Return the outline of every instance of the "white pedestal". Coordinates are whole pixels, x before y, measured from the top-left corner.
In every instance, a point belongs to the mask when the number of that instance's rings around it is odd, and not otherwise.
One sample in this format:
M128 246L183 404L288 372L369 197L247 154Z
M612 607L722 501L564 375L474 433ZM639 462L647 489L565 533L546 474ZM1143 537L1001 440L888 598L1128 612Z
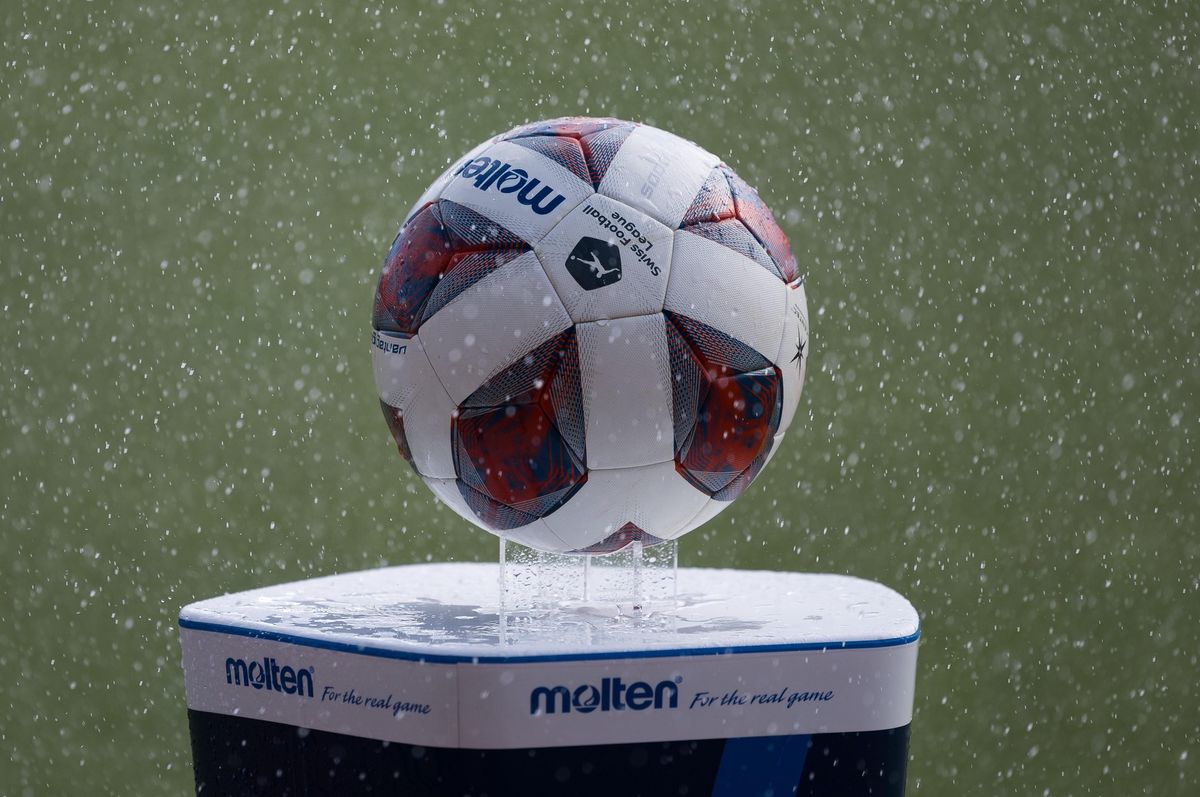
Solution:
M285 793L508 794L707 794L902 795L916 665L918 614L900 594L873 582L835 575L695 569L679 569L676 607L626 618L579 601L536 613L500 609L499 569L493 564L434 564L396 567L297 582L202 601L186 607L179 618L198 787L221 793Z

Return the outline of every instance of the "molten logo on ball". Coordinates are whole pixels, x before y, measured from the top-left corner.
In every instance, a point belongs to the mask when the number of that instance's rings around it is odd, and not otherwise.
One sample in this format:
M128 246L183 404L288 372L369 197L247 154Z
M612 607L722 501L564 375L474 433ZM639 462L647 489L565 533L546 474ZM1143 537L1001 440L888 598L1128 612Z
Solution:
M517 193L518 203L529 206L536 214L545 215L551 213L564 199L563 194L556 194L550 186L542 184L538 177L531 178L528 172L519 168L514 169L510 164L486 157L480 157L464 164L456 170L455 175L473 180L474 186L482 191L495 187L499 192L507 194ZM540 187L537 193L532 193Z

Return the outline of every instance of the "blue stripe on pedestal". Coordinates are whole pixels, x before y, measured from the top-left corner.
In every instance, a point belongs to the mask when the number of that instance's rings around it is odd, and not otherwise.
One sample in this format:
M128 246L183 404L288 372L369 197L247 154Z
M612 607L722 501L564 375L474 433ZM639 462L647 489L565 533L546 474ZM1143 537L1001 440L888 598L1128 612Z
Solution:
M810 735L739 738L727 739L711 797L782 797L792 795L801 777L810 743Z

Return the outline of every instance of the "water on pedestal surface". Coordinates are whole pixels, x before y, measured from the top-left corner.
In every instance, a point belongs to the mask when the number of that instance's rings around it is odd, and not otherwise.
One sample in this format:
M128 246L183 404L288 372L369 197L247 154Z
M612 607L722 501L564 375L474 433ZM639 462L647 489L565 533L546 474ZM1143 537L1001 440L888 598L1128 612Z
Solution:
M906 599L881 584L841 575L677 568L673 551L660 546L622 557L587 562L580 557L550 557L525 550L509 554L502 565L458 563L410 565L305 580L202 601L185 609L185 619L337 643L350 640L356 646L478 659L628 651L711 648L731 649L780 644L843 644L863 640L907 637L917 632L917 615Z

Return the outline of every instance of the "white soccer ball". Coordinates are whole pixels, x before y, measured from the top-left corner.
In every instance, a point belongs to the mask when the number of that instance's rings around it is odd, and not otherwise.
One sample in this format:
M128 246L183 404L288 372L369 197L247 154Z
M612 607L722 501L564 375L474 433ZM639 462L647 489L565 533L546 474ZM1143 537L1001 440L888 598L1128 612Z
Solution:
M688 141L653 127L611 119L567 118L522 126L477 146L434 182L412 209L387 255L374 301L373 365L383 411L400 452L438 497L469 522L523 545L551 552L612 553L636 541L649 545L679 537L715 516L745 490L777 449L795 413L807 367L808 322L805 292L786 238L758 194L715 156Z

